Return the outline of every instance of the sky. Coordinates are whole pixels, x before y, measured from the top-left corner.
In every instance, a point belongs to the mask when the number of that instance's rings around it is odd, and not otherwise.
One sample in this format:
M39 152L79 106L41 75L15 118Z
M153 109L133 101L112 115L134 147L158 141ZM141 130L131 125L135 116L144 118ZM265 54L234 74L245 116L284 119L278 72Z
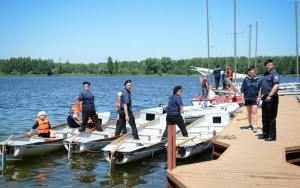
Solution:
M236 17L234 17L234 0L208 0L208 18L209 32L207 32L207 21L206 0L0 0L0 59L24 57L51 59L55 62L88 63L95 63L106 62L109 56L115 61L140 61L150 58L156 58L169 57L174 60L195 58L244 56L253 58L257 56L269 56L296 55L296 16L295 0L236 0ZM234 38L236 38L236 49L234 43ZM236 22L236 32L233 28Z

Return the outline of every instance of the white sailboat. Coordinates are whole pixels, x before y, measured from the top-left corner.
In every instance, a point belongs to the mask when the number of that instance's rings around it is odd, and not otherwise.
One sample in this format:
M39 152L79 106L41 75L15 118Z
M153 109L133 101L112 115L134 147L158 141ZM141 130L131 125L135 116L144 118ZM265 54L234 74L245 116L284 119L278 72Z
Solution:
M211 73L212 75L213 69L203 68L202 67L190 66L191 70L196 71L200 74L204 76L209 76ZM236 79L242 79L246 77L248 75L240 73L236 73ZM221 71L221 74L225 72L223 71Z

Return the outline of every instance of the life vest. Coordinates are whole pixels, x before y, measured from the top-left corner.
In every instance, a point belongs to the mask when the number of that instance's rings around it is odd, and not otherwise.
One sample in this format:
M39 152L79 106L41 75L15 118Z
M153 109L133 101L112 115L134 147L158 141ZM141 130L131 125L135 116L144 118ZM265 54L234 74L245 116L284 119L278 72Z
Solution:
M206 86L205 82L206 80L205 79L201 79L201 84L202 86Z
M87 123L90 124L94 124L91 118L89 118Z
M80 101L76 100L75 99L76 105L76 112L79 114L81 111L81 106Z
M45 133L49 133L50 129L49 122L48 118L46 118L43 120L42 120L38 118L39 119L36 119L37 124L38 122L38 134Z
M88 122L86 123L90 124L94 124L93 120L89 117L88 120ZM97 117L98 116L98 112L96 112Z
M227 72L226 78L232 78L232 73L229 69Z

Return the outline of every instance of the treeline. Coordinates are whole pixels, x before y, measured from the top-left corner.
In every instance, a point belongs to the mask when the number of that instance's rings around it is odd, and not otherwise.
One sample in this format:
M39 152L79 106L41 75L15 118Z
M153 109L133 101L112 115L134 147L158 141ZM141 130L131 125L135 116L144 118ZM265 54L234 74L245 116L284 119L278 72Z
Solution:
M56 63L51 59L44 60L40 59L32 59L29 57L18 57L20 58L0 59L0 73L3 75L41 75L45 74L49 75L74 74L84 74L107 75L162 75L166 74L173 75L185 75L198 74L192 70L191 72L190 66L195 66L214 69L218 63L223 71L228 64L234 71L234 57L221 57L201 58L174 60L168 57L164 57L160 59L156 58L148 58L139 62L135 61L114 61L110 56L106 62L82 64L84 63L72 63L68 62L62 63ZM264 64L265 60L271 58L274 60L276 69L280 74L285 75L297 74L296 56L281 56L271 57L261 56L257 58L257 68L259 75L265 71ZM237 73L247 73L248 63L248 57L237 57ZM254 65L254 57L249 64Z

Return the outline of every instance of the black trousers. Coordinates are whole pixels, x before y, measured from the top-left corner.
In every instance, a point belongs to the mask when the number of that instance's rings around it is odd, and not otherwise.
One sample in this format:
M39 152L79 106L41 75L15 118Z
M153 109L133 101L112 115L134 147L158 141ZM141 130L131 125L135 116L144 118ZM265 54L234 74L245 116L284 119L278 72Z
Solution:
M203 98L207 98L208 92L208 88L206 86L202 86L202 96Z
M67 118L67 122L70 128L76 128L81 127L80 124L77 123L72 117L68 116Z
M167 139L167 135L168 133L167 128L168 130L168 125L174 125L176 124L180 129L183 136L188 137L188 132L187 132L185 124L183 119L181 115L175 116L167 115L166 119L167 123L166 128L164 131L162 138L162 140Z
M222 81L222 87L223 85L222 89L225 90L226 90L226 82L224 78Z
M87 108L82 109L82 119L81 130L84 131L88 121L89 116L91 118L98 132L99 131L103 131L101 125L100 125L98 117L96 113L95 108L91 107L87 107Z
M48 138L50 138L50 132L46 133L42 133L38 134L39 137Z
M120 126L119 120L117 120L116 127L115 135L117 135L117 131L121 125ZM122 130L122 128L121 127L122 131L123 129L122 134L126 134L127 132L126 123L125 125Z
M272 96L270 101L269 102L265 102L266 97L263 97L262 110L262 119L263 129L262 127L263 135L266 137L276 138L276 121L278 109L279 98L277 94L276 94Z
M121 131L126 127L126 123L125 114L124 110L119 110L119 122L117 128L116 126L115 136L120 135ZM128 113L129 119L129 123L131 127L134 138L135 139L139 139L138 132L136 126L135 119L132 113L133 112L129 110Z
M220 81L220 77L215 77L215 85L216 89L218 89Z

